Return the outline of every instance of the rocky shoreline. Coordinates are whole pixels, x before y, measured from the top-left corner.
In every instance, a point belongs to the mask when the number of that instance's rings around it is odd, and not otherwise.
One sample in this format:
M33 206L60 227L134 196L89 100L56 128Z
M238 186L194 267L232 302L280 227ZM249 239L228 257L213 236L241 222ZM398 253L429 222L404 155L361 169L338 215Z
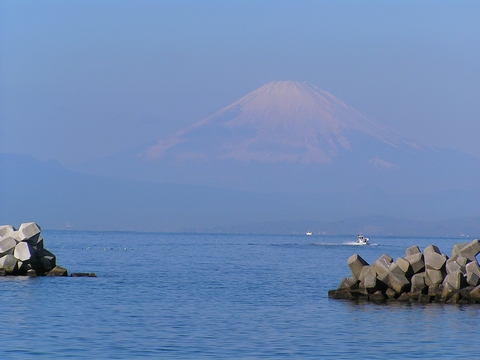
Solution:
M328 297L336 299L344 299L358 301L387 302L393 301L402 302L469 304L480 303L480 267L476 257L480 252L480 241L476 239L468 243L460 243L453 246L450 257L443 253L434 245L427 246L422 252L418 246L413 246L406 249L405 257L399 257L395 261L389 256L385 254L379 257L371 266L356 253L347 259L347 264L351 272L351 276L342 280L336 290L329 290Z
M33 222L21 224L17 231L12 225L0 225L0 276L27 276L31 277L44 276L68 276L68 270L56 264L56 256L44 247L44 241L41 235L41 230L39 226ZM96 277L95 273L74 273L70 276L83 276Z

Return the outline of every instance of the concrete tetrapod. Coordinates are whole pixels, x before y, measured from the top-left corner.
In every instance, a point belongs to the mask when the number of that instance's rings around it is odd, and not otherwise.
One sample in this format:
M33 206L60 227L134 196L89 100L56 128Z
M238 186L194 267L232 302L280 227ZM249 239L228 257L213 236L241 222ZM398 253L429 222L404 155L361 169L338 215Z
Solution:
M357 254L354 254L347 259L347 264L349 267L353 276L357 279L359 279L362 268L368 264L364 259Z
M68 276L67 270L61 267L56 264L56 256L48 250L44 248L44 241L40 235L41 231L40 226L33 222L21 224L17 231L12 225L0 225L0 275L17 275L33 277L40 276ZM94 273L89 273L88 277L93 277Z
M422 254L418 246L412 246L407 249L405 258L398 258L394 263L389 256L384 254L370 265L356 253L347 259L347 263L352 273L352 277L343 279L338 289L328 291L328 296L335 299L366 300L377 302L391 301L427 303L434 302L471 304L476 303L480 304L480 266L475 258L480 252L480 241L476 239L469 243L454 244L451 258L440 252L439 248L434 245L427 246Z

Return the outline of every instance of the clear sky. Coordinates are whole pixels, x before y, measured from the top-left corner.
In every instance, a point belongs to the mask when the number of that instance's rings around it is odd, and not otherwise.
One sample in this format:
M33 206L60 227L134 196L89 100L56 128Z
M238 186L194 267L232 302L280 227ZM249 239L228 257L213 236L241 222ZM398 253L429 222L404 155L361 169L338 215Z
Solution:
M328 91L356 109L425 144L456 149L480 157L480 1L196 1L98 0L44 1L0 0L0 152L27 154L43 160L55 159L66 165L72 165L163 137L203 118L272 80L306 81Z

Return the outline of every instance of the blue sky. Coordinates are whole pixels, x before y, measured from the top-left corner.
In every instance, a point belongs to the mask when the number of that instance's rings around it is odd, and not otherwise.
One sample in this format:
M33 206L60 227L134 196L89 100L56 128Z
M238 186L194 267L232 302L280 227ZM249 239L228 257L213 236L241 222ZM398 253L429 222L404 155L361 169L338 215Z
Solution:
M477 43L480 38L480 1L120 1L42 1L0 1L0 151L30 155L42 160L55 159L68 166L110 154L125 148L156 140L197 121L272 80L307 81L335 95L353 107L426 145L451 148L480 157L480 48Z

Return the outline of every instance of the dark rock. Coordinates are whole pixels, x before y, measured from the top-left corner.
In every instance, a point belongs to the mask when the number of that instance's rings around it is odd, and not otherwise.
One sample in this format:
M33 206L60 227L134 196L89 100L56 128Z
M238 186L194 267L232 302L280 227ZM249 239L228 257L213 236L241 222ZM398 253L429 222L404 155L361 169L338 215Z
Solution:
M45 275L50 276L68 276L68 273L66 269L60 266L56 266Z
M470 293L470 298L474 299L475 301L480 303L480 286L476 286Z
M335 298L335 295L337 290L329 290L328 293L328 297L331 298Z
M437 294L438 289L440 285L438 284L434 285L432 285L428 287L428 295L432 297L435 297ZM441 295L441 290L440 293Z
M396 300L400 302L407 302L411 300L410 296L406 293L402 293Z
M369 300L375 302L384 302L386 299L385 295L380 291L376 291L376 292L372 294L369 296Z
M385 296L386 295L388 299L392 300L397 298L398 296L398 295L395 291L391 289L387 289L385 292Z
M445 302L448 304L458 304L460 300L460 295L457 291L457 293L455 293Z
M31 269L26 272L26 276L33 277L37 277L36 271L32 269Z
M86 277L90 274L88 273L73 273L69 276L74 277Z
M476 288L473 286L468 286L459 290L459 293L461 297L461 299L468 300L473 300L470 294Z
M431 297L426 294L421 294L418 298L418 302L421 303L430 303L431 301Z

